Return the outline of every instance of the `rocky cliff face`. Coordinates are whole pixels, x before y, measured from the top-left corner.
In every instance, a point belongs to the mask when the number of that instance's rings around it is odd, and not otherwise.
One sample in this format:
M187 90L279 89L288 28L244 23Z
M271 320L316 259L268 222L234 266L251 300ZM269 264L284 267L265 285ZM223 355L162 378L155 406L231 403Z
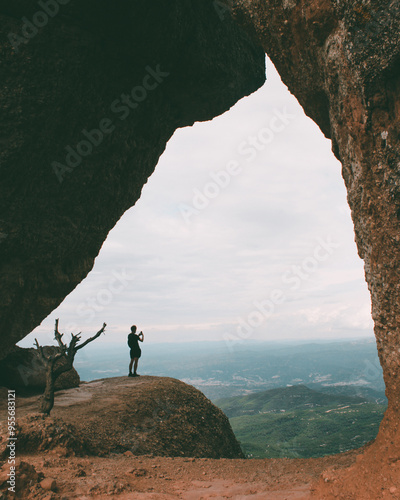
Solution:
M191 125L198 120L207 120L227 110L240 98L256 90L265 80L264 53L227 14L221 16L211 0L165 1L157 0L150 3L144 0L121 0L111 3L106 0L64 0L44 2L46 9L29 0L0 0L0 107L1 111L0 190L0 319L1 357L16 342L27 334L63 300L88 273L108 233L126 210L134 205L175 128Z

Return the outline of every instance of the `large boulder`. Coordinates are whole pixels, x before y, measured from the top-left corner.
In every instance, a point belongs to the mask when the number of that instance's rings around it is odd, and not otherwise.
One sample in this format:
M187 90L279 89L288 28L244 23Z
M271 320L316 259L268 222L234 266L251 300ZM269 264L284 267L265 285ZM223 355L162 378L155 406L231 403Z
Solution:
M15 346L4 359L0 360L0 386L15 390L20 394L27 395L33 393L43 392L45 387L46 379L46 369L37 349L31 348L22 348ZM78 387L80 382L80 377L76 370L73 368L61 374L56 380L55 385L56 390ZM54 346L44 346L43 349L46 356L53 354L58 348ZM67 360L61 359L56 362L55 369L65 364Z
M122 377L104 379L82 384L79 388L71 389L56 393L55 404L50 418L32 414L37 411L37 398L17 402L18 410L18 448L20 452L35 452L57 447L63 447L67 453L73 452L79 454L85 453L99 455L130 452L137 455L175 456L217 458L245 458L230 426L228 418L199 391L191 386L172 378L143 376L135 378ZM7 429L0 426L0 442ZM6 442L3 438L3 452Z

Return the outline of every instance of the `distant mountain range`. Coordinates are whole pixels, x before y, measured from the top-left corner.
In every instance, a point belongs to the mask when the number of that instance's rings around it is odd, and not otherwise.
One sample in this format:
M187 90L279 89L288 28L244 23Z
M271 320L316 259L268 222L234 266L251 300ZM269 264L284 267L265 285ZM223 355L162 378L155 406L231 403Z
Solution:
M276 458L280 457L297 458L317 457L346 451L362 446L375 438L387 405L373 403L361 397L353 397L339 394L331 395L313 390L303 385L298 385L255 393L247 396L226 398L215 402L229 418L234 432L247 456L255 458Z
M269 342L245 341L235 344L229 344L225 342L200 342L153 344L142 344L142 357L139 363L139 373L153 375L174 377L190 384L201 390L212 401L226 397L247 395L257 391L302 384L321 392L358 396L380 403L385 402L384 387L382 372L378 359L375 341L371 338L351 341L325 342L321 341L307 342ZM128 373L129 351L126 345L98 345L94 344L78 353L75 366L82 379L88 381L100 378L125 375Z

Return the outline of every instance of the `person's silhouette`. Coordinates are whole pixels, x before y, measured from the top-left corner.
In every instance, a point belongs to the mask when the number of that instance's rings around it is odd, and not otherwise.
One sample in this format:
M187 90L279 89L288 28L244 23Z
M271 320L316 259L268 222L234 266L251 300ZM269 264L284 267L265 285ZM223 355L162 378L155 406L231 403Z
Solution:
M131 360L129 366L129 372L128 377L135 377L140 375L137 372L138 362L141 355L141 350L138 342L144 342L144 335L142 331L137 335L136 332L137 328L134 324L131 328L131 332L128 336L128 345L130 348L130 356ZM134 370L132 374L132 368L134 365Z

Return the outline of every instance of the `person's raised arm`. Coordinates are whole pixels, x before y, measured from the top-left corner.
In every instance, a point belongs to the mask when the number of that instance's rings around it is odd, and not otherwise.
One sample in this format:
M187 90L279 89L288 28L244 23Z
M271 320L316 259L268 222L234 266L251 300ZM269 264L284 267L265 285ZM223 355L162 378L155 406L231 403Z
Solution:
M140 335L138 336L140 341L143 342L144 340L144 335L142 331L138 334Z

